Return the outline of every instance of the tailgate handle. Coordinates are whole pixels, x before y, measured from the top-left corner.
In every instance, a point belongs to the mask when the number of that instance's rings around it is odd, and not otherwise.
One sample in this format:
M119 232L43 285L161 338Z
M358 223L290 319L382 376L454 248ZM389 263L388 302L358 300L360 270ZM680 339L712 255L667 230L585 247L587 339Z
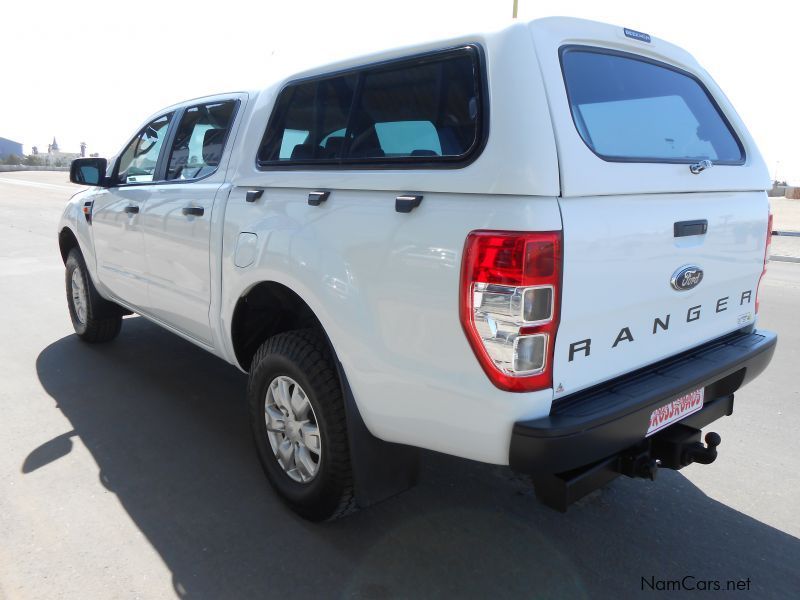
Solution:
M708 228L708 222L705 218L700 220L695 220L676 222L674 224L674 237L681 237L697 235L702 235L706 233Z

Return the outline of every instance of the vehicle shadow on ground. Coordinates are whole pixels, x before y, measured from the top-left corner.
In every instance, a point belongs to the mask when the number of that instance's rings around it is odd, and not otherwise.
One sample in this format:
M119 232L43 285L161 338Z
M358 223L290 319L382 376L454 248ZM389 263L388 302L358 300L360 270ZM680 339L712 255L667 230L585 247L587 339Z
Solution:
M527 482L507 469L425 452L420 483L415 489L339 522L314 525L297 518L281 504L264 479L251 442L244 397L246 377L227 364L141 318L127 318L117 341L103 346L86 345L73 336L62 338L41 351L36 364L40 381L74 428L31 451L21 468L27 474L67 455L77 437L89 449L100 468L99 479L118 499L171 571L176 595L189 598L268 597L462 597L623 597L642 592L642 578L749 579L760 597L791 597L798 589L799 540L713 500L678 473L662 472L656 484L623 479L583 500L562 515L536 504Z

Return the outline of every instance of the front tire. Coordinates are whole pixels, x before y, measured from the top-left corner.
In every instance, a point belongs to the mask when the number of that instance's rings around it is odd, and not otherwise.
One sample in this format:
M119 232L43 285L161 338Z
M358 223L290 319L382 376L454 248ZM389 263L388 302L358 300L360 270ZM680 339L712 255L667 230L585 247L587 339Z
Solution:
M333 520L348 514L356 509L342 392L333 359L323 336L314 330L299 330L279 334L268 339L259 349L251 363L248 386L251 425L260 461L270 483L284 502L302 517L314 521Z
M113 340L120 332L122 321L122 311L117 305L101 297L94 286L89 275L85 262L81 253L77 248L73 248L69 253L66 263L66 291L68 307L74 330L81 340L91 343L101 343Z

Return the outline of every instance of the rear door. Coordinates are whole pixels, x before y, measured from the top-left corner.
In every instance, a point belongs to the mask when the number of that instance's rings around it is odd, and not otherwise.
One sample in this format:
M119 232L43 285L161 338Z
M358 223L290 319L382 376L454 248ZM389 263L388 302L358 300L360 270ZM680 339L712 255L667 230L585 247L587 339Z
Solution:
M531 25L546 85L559 150L562 191L560 202L564 234L564 261L562 307L554 361L554 389L557 397L636 369L754 323L757 287L763 268L768 213L766 168L748 133L721 91L688 54L670 44L631 30L576 20L545 20Z
M149 313L194 339L212 346L209 312L212 290L212 266L210 258L212 223L216 208L221 207L216 220L221 220L228 189L223 187L232 137L232 126L240 104L244 101L244 94L234 97L218 98L180 110L176 118L175 132L170 138L166 156L164 180L154 187L141 218L149 282Z

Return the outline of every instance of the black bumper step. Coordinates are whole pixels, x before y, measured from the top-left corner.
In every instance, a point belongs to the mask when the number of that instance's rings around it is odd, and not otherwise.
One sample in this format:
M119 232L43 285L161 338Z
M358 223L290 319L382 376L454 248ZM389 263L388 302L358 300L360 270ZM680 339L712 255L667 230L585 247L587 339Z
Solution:
M763 371L771 360L777 341L776 333L760 330L749 332L737 332L646 368L590 389L569 396L555 402L548 416L516 423L513 430L509 458L510 465L515 471L540 475L565 472L602 461L642 442L653 410L693 390L705 387L704 408L679 422L699 428L729 412L719 410L719 401L729 397L732 410L732 393Z

